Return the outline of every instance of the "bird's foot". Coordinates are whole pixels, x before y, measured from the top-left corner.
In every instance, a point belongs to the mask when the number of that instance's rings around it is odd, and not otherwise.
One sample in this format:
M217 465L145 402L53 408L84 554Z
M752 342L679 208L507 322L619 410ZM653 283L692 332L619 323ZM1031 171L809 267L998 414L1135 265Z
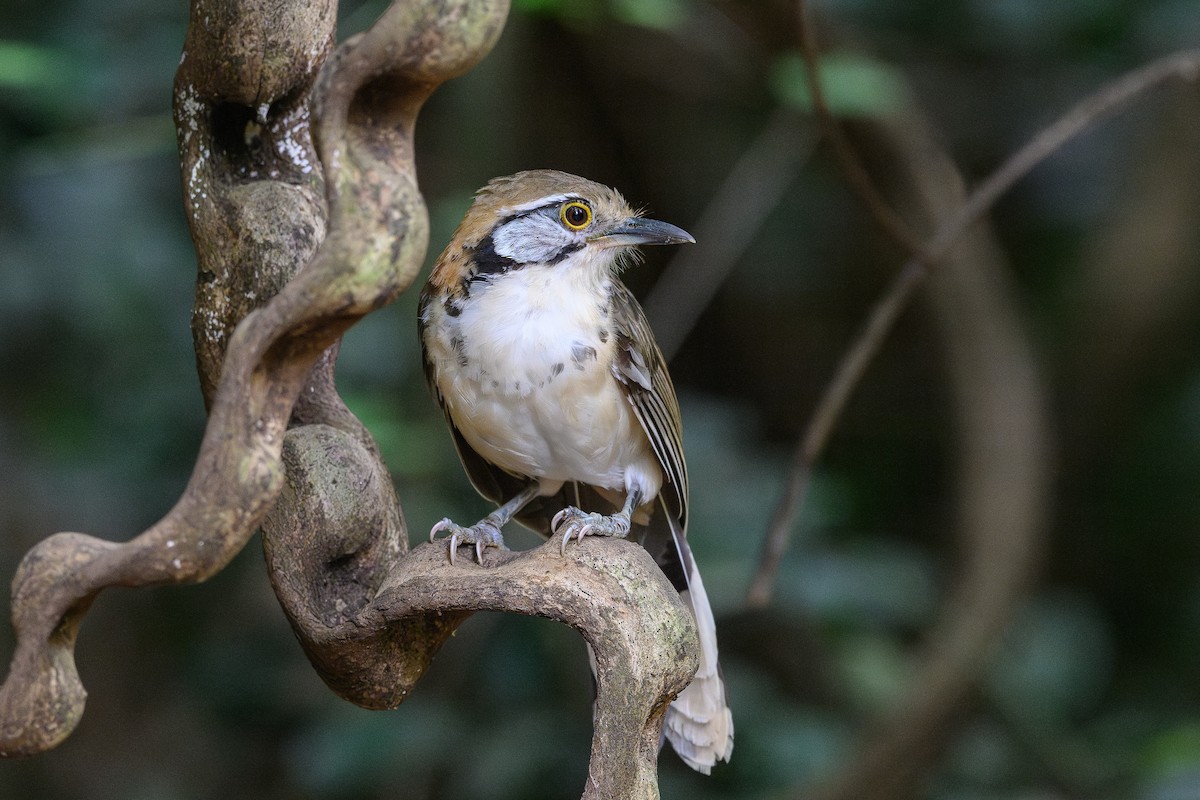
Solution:
M585 536L604 536L624 538L630 533L630 518L622 513L611 515L604 515L593 512L584 512L572 506L568 506L556 514L551 523L551 528L555 535L562 534L561 551L564 555L567 543L573 538L580 542Z
M439 533L447 532L448 549L450 564L454 564L458 545L474 545L477 561L482 564L483 549L489 547L506 548L500 530L490 519L486 518L470 527L460 526L448 518L444 518L433 526L430 532L430 542L434 541Z

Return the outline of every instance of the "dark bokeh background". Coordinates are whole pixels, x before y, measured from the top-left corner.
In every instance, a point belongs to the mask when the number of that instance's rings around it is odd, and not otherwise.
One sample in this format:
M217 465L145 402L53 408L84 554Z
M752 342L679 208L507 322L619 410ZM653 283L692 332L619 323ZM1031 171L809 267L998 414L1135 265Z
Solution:
M787 2L673 0L519 0L497 50L474 72L437 92L418 126L418 164L432 215L434 252L445 242L476 188L492 176L544 165L609 182L657 216L690 228L763 129L777 131L766 173L781 189L746 220L751 240L674 359L694 490L690 533L718 614L738 735L734 761L705 780L663 756L664 797L783 797L843 766L865 724L897 699L958 562L952 446L942 353L920 302L907 313L841 423L798 525L769 616L740 611L772 505L782 490L789 451L850 338L901 260L849 192L805 109L793 16ZM1200 93L1161 90L1065 149L1004 198L991 217L1048 393L1054 432L1053 505L1039 578L926 784L935 798L1200 798L1200 138ZM161 517L182 490L204 426L188 331L193 262L182 210L170 110L171 83L186 25L186 4L131 0L0 0L0 580L6 581L29 546L59 529L127 539ZM545 798L577 795L587 766L591 687L582 645L571 632L539 620L480 615L459 631L405 706L390 714L361 711L333 697L308 666L273 600L256 543L203 587L106 592L85 623L77 652L90 703L78 731L53 753L0 765L0 797L159 800L214 798ZM970 181L979 179L1068 105L1127 69L1200 40L1200 7L1192 0L1097 0L1088 3L829 0L816 6L836 52L826 63L830 99L841 112L869 120L913 104ZM486 510L461 473L438 411L422 385L412 292L352 330L341 353L341 392L374 432L395 475L414 542L443 514L471 520ZM627 281L644 296L672 254L654 250ZM364 28L383 5L346 2L343 32ZM510 545L532 545L532 533L513 531ZM0 656L7 660L13 638L3 627ZM763 202L753 186L741 202Z

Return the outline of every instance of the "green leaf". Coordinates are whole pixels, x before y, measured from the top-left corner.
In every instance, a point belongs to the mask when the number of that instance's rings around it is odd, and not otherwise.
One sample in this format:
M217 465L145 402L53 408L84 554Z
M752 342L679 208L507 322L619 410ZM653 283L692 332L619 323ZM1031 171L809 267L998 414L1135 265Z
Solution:
M991 667L988 685L1008 710L1032 721L1059 724L1097 708L1109 687L1115 664L1114 644L1104 612L1087 596L1065 591L1047 591L1028 602L1018 615Z
M1185 771L1193 771L1200 767L1200 721L1190 720L1179 724L1162 732L1149 741L1143 753L1143 776L1161 776L1175 774Z
M63 63L66 57L57 51L28 43L0 40L0 87L6 86L27 89L45 88L60 85L64 76Z
M533 15L541 15L554 17L567 26L585 30L599 21L604 12L600 5L592 0L513 0L513 10Z
M561 0L513 0L513 6L514 10L530 13L557 14L561 12L565 3Z
M832 53L821 57L819 65L821 84L830 110L837 116L879 117L895 112L907 103L907 89L902 76L891 67L858 54L848 53ZM778 100L785 105L811 110L813 105L809 90L806 64L799 51L790 51L777 58L772 71L771 84Z
M674 30L680 27L686 16L686 9L682 0L613 0L613 14L617 19L630 25L661 30Z
M878 712L893 706L899 699L910 682L912 675L911 664L897 639L873 634L849 633L835 645L837 665L841 684L855 701L857 707Z
M591 0L513 0L513 10L523 13L556 17L565 24L577 26L588 26L599 22L607 16L629 25L657 30L677 30L687 16L687 0L611 0L606 6Z

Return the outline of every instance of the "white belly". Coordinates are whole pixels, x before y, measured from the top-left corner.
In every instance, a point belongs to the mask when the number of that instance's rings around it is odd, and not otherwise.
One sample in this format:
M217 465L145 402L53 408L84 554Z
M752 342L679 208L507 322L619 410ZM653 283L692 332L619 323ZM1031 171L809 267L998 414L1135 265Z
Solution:
M473 286L471 298L456 319L435 311L449 335L440 337L449 351L434 359L439 366L435 377L452 419L468 443L485 459L513 473L543 479L543 492L554 492L563 481L579 481L608 489L625 490L637 483L648 501L656 495L663 478L648 441L610 369L616 336L600 334L606 323L594 298L605 296L575 283L568 270L528 267L504 276L494 284Z

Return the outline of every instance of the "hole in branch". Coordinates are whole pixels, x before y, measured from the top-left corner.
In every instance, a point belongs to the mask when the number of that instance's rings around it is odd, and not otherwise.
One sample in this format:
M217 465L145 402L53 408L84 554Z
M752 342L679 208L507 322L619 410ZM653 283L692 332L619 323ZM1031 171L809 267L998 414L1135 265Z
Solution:
M268 177L272 168L269 121L271 116L269 105L257 108L233 103L221 103L214 108L212 118L214 143L234 171L242 177Z

